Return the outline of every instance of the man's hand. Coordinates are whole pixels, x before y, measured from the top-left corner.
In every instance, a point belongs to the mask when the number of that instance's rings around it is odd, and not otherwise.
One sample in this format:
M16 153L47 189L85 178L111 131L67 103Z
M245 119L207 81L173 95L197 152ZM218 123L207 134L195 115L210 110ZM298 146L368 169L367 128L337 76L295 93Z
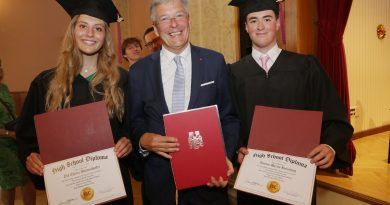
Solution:
M140 145L145 149L152 151L166 158L171 159L172 157L168 153L180 151L179 150L179 144L177 138L166 136L162 136L157 134L151 133L146 133L141 136L140 143Z
M131 142L128 138L124 137L121 137L119 141L116 144L114 148L115 153L118 158L122 158L130 154L132 150L132 146Z
M248 152L246 147L240 147L238 151L237 150L238 156L237 161L240 165L241 164L246 154L247 156Z
M29 172L36 175L42 176L43 174L43 170L44 166L41 160L40 154L36 153L32 153L27 157L26 162L26 167Z
M229 177L231 175L234 173L234 169L232 164L230 160L227 157L226 160L228 168L227 173L228 179L225 181L222 176L219 176L218 181L215 177L211 177L211 182L207 183L207 186L212 187L220 187L222 188L227 186Z
M307 157L310 158L311 158L311 162L320 168L323 169L329 168L333 163L335 157L335 153L333 151L329 146L324 144L320 144L311 151Z

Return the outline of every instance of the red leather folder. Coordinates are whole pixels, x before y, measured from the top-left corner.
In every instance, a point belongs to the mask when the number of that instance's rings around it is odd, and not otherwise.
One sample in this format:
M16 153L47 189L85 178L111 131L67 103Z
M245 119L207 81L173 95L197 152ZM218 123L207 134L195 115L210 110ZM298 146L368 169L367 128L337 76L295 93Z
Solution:
M306 157L310 152L314 148L320 143L322 116L322 112L318 111L297 110L260 106L256 106L255 109L248 144L248 148L274 152L296 156L302 157Z
M180 145L180 151L172 153L171 165L177 190L179 190L204 185L211 181L212 176L219 178L220 175L225 179L227 179L227 170L226 157L217 106L211 106L190 110L178 113L164 115L164 120L166 135L169 136L176 137Z
M114 143L107 110L104 102L100 101L101 102L92 103L52 112L36 115L34 117L36 132L38 140L42 162L46 164L101 150L113 147Z

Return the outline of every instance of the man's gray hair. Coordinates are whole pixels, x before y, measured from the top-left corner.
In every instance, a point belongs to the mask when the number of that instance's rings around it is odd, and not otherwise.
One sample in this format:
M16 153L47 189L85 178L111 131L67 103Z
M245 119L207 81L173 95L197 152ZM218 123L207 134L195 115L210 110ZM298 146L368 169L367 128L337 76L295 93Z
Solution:
M150 16L153 23L157 21L156 7L160 5L161 4L165 4L173 1L175 0L153 0L150 7ZM188 15L188 0L179 0L184 6L186 12Z

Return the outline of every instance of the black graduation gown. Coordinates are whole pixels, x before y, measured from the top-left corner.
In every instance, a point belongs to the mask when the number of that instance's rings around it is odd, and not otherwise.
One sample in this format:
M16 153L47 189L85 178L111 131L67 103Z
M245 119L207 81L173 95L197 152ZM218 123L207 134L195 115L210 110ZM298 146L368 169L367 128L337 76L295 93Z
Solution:
M39 149L35 129L33 117L34 115L46 112L45 109L45 98L49 83L52 78L54 73L54 69L50 69L42 72L32 81L20 115L16 131L16 136L19 147L20 157L23 163L25 162L27 157L33 152L39 153ZM70 103L72 107L102 100L102 96L98 94L91 95L88 81L79 74L74 80L73 85L73 96ZM119 159L120 168L128 197L113 204L133 204L132 193L129 173L125 161L127 158ZM114 118L110 118L110 123L115 143L123 136L129 137L128 127L127 123L121 123L115 116ZM120 75L119 87L126 93L128 79L127 72L119 67ZM38 189L44 189L43 177L29 173L32 180ZM97 91L102 91L103 87L101 85L97 86ZM125 114L123 122L128 122Z
M335 161L332 168L338 168L347 167L351 162L346 148L347 144L353 133L353 128L350 124L347 117L346 108L341 101L333 85L321 65L315 57L304 55L282 50L276 61L272 66L267 74L255 61L251 55L246 56L236 63L229 65L230 75L233 97L239 117L241 121L241 127L240 134L242 147L247 145L255 105L259 105L293 109L310 110L323 111L323 118L321 136L320 142L331 146L336 152Z

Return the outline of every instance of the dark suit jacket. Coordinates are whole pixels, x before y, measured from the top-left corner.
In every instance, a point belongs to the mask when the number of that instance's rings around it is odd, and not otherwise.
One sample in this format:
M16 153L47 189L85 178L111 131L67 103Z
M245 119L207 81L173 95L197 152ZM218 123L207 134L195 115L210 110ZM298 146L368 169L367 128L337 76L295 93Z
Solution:
M192 69L191 95L188 109L197 108L212 105L218 105L219 112L227 156L232 159L238 144L239 132L239 124L234 110L232 101L229 90L229 84L227 69L225 61L222 55L213 51L191 45ZM169 113L168 107L165 101L161 75L160 52L156 52L139 61L131 67L129 74L129 98L131 134L135 147L136 153L141 135L147 132L165 135L163 119L163 115ZM173 185L174 189L169 160L152 153L146 158L146 163L144 180L147 192L162 192L161 187L154 188L149 185L159 180L159 184L155 183L156 187L166 183L172 184L164 186L163 190L168 189ZM215 82L201 87L202 83L210 82L211 81Z

